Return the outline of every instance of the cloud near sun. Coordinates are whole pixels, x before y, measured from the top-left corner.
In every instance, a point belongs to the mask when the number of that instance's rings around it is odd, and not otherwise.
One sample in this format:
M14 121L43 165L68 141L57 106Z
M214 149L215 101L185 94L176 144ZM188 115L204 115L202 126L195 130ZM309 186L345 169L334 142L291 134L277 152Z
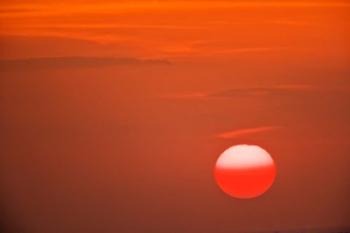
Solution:
M242 136L244 136L258 134L273 131L281 129L281 127L273 126L264 126L266 127L247 128L243 129L239 129L225 132L215 135L217 138L228 139L238 138Z

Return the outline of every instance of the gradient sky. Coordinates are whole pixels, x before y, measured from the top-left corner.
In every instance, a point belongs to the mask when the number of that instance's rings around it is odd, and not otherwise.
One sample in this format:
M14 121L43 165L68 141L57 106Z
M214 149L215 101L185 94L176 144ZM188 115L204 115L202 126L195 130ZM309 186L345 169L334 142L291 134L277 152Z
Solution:
M0 202L1 230L7 233L146 232L205 232L209 233L277 231L313 228L317 229L349 228L350 165L350 101L350 52L349 47L350 1L172 1L96 1L44 1L4 0L0 8L0 135L1 140L0 173L1 198ZM276 163L278 171L276 182L266 194L253 200L235 200L222 193L216 185L212 173L216 158L229 146L241 144L258 144L270 152Z

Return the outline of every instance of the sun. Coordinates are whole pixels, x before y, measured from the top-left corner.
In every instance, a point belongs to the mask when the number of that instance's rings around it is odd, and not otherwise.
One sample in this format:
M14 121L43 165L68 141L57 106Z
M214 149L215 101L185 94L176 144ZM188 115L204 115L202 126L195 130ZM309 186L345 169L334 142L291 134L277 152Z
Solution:
M220 155L216 162L214 170L214 176L219 187L227 194L235 198L246 199L258 197L267 191L272 185L276 176L276 167L272 158L268 152L260 147L255 145L237 145L229 148Z

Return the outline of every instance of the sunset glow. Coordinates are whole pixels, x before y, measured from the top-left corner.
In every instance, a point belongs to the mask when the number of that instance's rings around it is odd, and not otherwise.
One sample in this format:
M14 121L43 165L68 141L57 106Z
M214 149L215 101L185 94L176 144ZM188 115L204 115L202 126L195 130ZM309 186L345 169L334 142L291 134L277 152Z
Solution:
M1 0L0 12L0 223L0 233L136 233L236 233L259 232L318 233L349 232L350 200L350 140L350 0L342 0L113 0Z

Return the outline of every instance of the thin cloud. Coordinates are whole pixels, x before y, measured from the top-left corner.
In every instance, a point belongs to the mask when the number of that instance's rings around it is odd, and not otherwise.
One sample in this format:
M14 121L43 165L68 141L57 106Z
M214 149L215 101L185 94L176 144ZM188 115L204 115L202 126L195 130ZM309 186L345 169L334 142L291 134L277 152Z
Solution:
M194 92L190 93L176 94L171 94L163 95L162 97L166 99L202 99L208 96L206 95L208 94L206 94L202 92Z
M232 54L249 53L254 53L267 52L277 50L283 49L280 47L249 47L247 48L236 48L224 50L224 49L220 51L214 51L214 53L223 54Z
M126 36L122 38L115 38L107 43L108 38L104 38L101 34L100 36L96 35L88 39L81 35L66 35L66 33L61 33L61 35L44 35L40 33L36 33L36 35L4 35L0 36L0 55L1 59L12 59L35 58L70 57L74 56L85 57L114 57L115 53L120 58L138 58L140 53L139 46L133 45L130 42L130 38Z
M167 57L176 58L185 58L192 57L192 58L196 57L200 58L209 57L213 57L227 55L237 56L243 54L256 54L265 53L273 51L279 51L287 47L257 47L235 48L231 48L209 47L211 46L204 47L198 46L194 45L188 45L174 46L163 48L162 51Z
M211 24L209 25L220 26L227 26L246 25L290 25L301 26L312 25L310 22L293 20L276 20L256 21L253 20L249 21L234 21L236 22L228 21L223 21L225 20L219 21L218 20L209 22Z
M149 0L147 1L131 1L109 2L101 3L97 2L93 2L86 4L79 3L71 4L71 8L59 8L55 5L51 4L34 4L36 3L26 4L21 3L13 4L5 3L3 8L10 10L14 8L29 8L42 11L43 13L55 15L74 13L88 13L92 12L107 13L123 13L130 11L161 10L166 10L170 9L174 10L191 9L201 9L224 8L253 8L260 7L297 8L302 8L317 7L321 8L336 7L350 7L350 3L343 1L263 1L220 1L186 1L182 0L176 1L153 1ZM68 1L62 1L65 2L72 2Z
M39 58L17 59L4 59L0 60L0 71L25 70L49 69L62 68L90 67L112 66L129 65L168 65L171 63L167 60L146 59L128 58L102 57L41 57Z
M273 126L262 126L264 127L247 128L234 130L221 133L215 135L215 137L223 139L231 139L238 138L242 136L254 135L257 134L269 132L281 129L281 127Z
M8 7L0 9L0 16L2 16L6 14L12 14L16 13L14 14L23 13L33 13L38 12L38 10L34 10L28 7Z
M202 29L206 29L209 27L201 26L190 26L182 25L160 24L111 24L108 23L104 24L58 24L52 25L50 24L28 25L21 26L21 28L30 28L39 29L43 28L45 29L49 28L62 29L159 29L180 30L189 30Z
M199 92L181 93L165 95L164 97L171 99L193 99L214 98L232 98L240 96L259 96L276 95L308 93L312 93L323 90L322 88L309 85L277 85L279 86L265 87L256 87L236 88L214 93Z
M319 92L327 89L316 86L306 85L277 85L279 86L265 87L258 87L238 88L232 89L210 94L207 96L214 97L218 97L229 98L239 96L269 96L274 95L279 96L284 95L307 94Z

